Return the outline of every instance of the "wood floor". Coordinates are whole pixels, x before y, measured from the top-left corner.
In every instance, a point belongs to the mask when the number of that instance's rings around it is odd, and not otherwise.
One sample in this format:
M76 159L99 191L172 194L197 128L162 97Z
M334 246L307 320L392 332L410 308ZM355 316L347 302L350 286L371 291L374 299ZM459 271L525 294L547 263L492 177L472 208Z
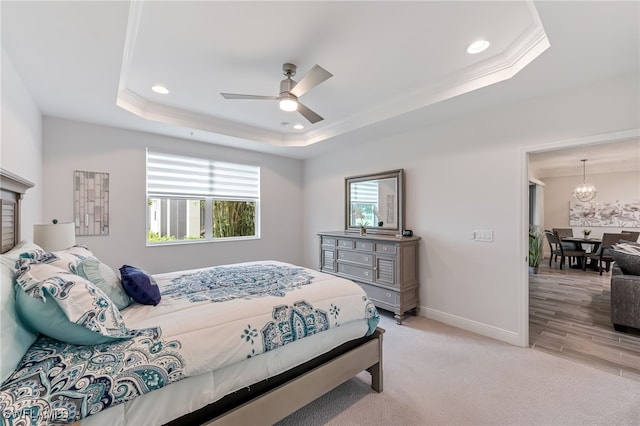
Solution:
M537 274L529 274L529 322L530 348L542 351L640 382L640 330L630 329L628 333L615 332L610 320L610 272L604 272L601 277L598 272L577 270L564 267L562 271L555 262L550 269L547 258L540 267Z

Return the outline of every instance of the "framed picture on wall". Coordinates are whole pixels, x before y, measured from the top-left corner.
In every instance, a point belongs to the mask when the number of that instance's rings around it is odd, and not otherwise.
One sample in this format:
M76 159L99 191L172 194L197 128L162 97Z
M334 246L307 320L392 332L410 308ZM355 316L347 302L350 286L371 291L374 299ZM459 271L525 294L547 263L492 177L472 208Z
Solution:
M74 171L74 219L77 236L104 235L109 235L109 174L107 173L84 171Z

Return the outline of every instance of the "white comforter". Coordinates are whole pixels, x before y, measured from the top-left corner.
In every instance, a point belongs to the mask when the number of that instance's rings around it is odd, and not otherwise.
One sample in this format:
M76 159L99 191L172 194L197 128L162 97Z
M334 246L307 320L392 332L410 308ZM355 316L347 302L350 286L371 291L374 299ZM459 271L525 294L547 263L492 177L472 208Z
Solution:
M193 376L255 356L279 346L320 331L322 319L327 318L326 328L333 328L350 322L371 319L370 333L374 330L377 323L377 313L363 290L356 284L334 276L276 261L265 261L221 266L220 268L269 264L302 269L311 276L311 283L288 291L282 296L266 296L220 302L203 301L194 303L185 298L175 299L164 295L160 303L154 307L135 305L126 309L122 313L128 328L133 329L161 326L163 340L179 340L184 358L186 376ZM154 275L162 292L174 279L210 268Z
M206 397L192 407L175 407L162 415L174 417L217 399L225 393L287 369L330 349L349 339L372 333L378 322L378 313L362 289L353 282L315 271L276 261L263 261L154 275L163 295L161 302L155 306L135 304L123 310L122 314L128 329L148 329L149 333L127 341L84 347L39 340L23 359L26 363L17 375L25 378L25 383L17 381L12 389L2 390L0 404L13 413L14 418L30 418L30 424L45 424L54 417L59 421L74 421L89 415L103 421L112 412L122 419L115 423L126 424L128 416L117 407L130 406L141 396L167 395L164 387L176 381L198 377L220 371L219 375L207 377L227 377L227 383L205 387ZM47 380L40 389L56 389L55 394L23 393L31 377ZM263 362L251 362L250 376L240 379L237 373L242 370L240 360L257 361L261 358L269 361L266 374L257 368ZM43 370L49 363L50 355L58 360L57 373L51 377ZM73 406L64 409L63 404L71 390L74 395ZM287 344L295 342L291 347L303 350L301 354L287 355ZM209 278L213 276L224 277L214 286ZM38 417L34 417L29 407L37 407ZM86 388L89 396L81 396L81 388ZM248 276L240 272L243 268L251 272ZM271 274L274 268L285 274ZM74 380L62 380L68 373ZM304 339L310 335L323 338Z

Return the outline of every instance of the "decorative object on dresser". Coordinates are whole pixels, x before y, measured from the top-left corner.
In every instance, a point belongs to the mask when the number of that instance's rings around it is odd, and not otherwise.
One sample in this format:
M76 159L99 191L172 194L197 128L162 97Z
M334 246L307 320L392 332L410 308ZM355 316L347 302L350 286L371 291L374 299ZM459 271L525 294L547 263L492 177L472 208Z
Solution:
M369 298L377 307L394 312L397 323L401 325L405 312L413 310L415 314L418 307L418 250L420 237L401 237L388 235L372 234L365 236L344 231L322 232L318 234L320 238L320 271L350 279L358 284L366 291Z

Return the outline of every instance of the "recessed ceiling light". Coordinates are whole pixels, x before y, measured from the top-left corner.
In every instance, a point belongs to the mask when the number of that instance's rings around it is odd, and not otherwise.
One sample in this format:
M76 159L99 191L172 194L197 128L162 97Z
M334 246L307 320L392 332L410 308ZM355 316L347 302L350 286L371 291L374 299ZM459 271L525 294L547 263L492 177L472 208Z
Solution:
M152 90L157 93L162 94L168 94L169 92L169 91L166 87L162 85L157 84L153 86L152 85Z
M489 47L490 43L489 41L485 40L479 40L470 44L468 48L467 47L467 52L470 54L476 54L484 51Z
M300 124L301 123L297 123L293 125L293 128L297 130L301 130L304 129L304 125Z

